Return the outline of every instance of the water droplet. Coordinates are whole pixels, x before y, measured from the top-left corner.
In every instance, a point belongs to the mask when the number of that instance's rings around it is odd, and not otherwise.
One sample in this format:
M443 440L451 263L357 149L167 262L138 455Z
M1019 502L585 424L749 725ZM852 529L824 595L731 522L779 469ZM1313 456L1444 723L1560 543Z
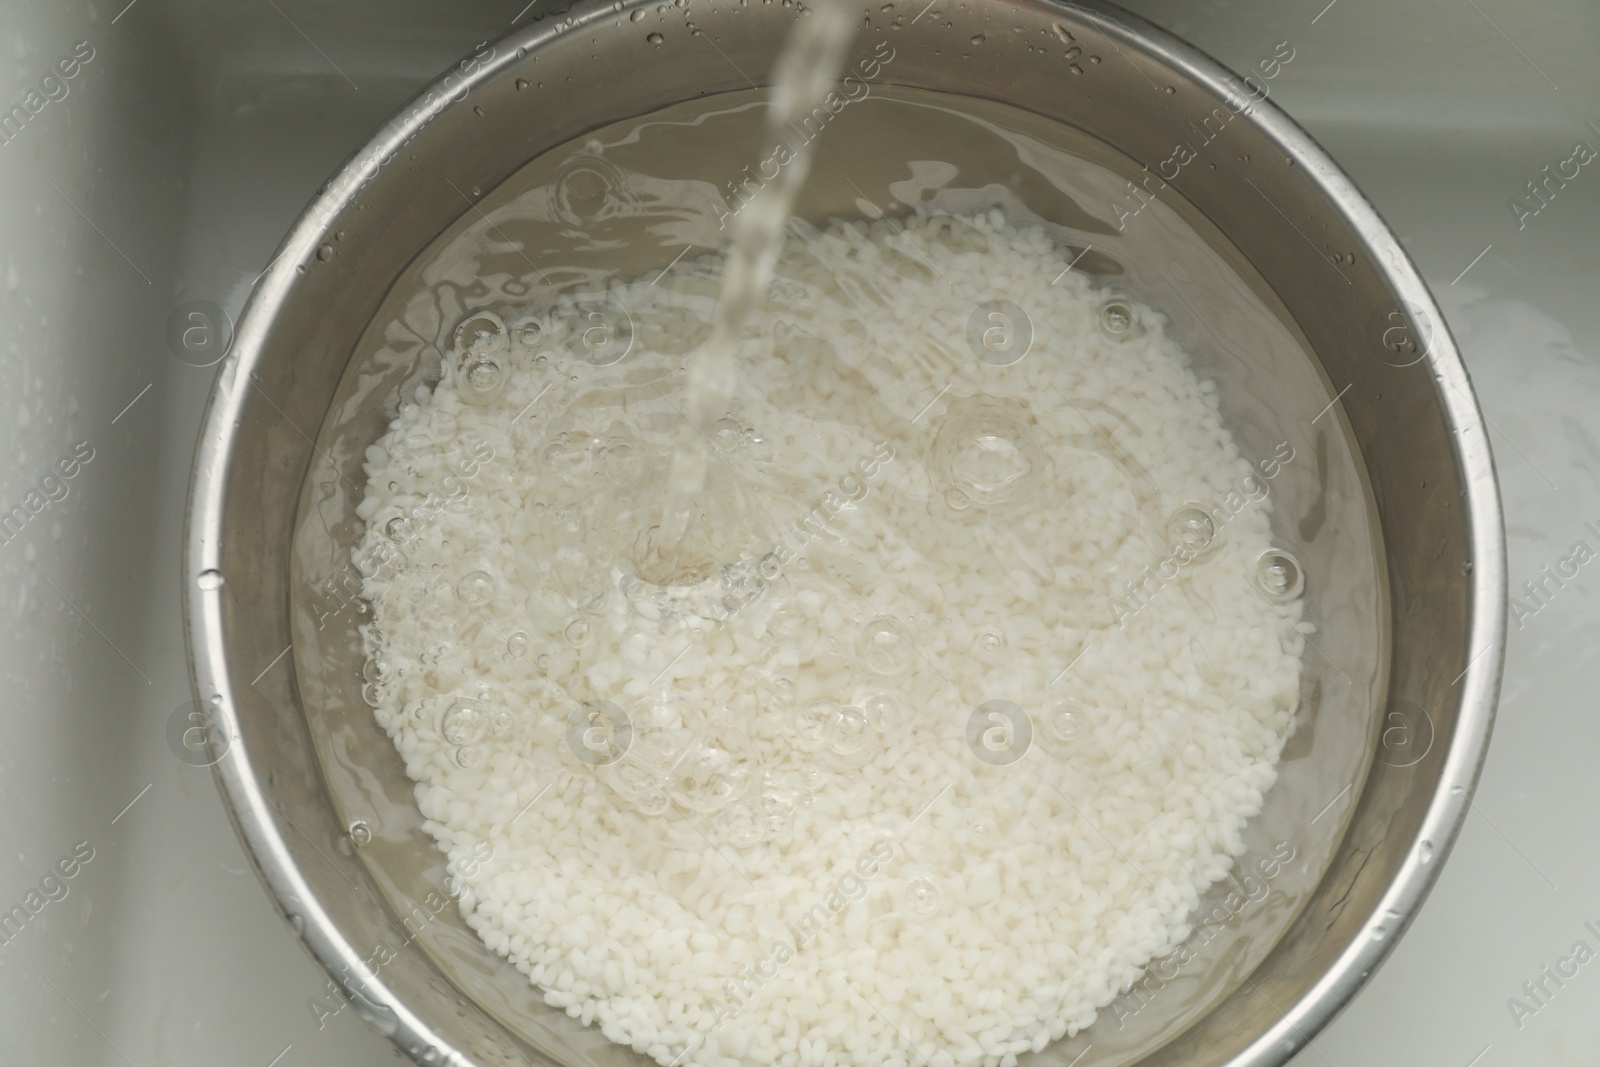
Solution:
M348 829L349 838L358 848L370 843L372 839L372 830L366 821L358 819L352 822Z
M1175 87L1171 86L1167 86L1162 90L1168 95L1172 95L1176 93Z
M219 570L208 569L201 572L197 578L197 586L203 591L213 591L222 587L225 581L223 574Z
M320 246L317 253L317 257L319 261L326 262L332 258L334 251L332 245L326 244Z
M482 107L475 105L473 108L474 114L479 117L483 117L485 113Z
M1060 22L1054 22L1053 27L1056 36L1064 43L1072 43L1075 39L1074 35Z
M982 33L974 34L970 39L970 43L974 45L980 45L984 43L986 39L986 35Z
M1101 63L1101 57L1094 55L1089 55L1089 62L1092 64L1097 65Z
M306 925L304 917L296 914L288 916L288 922L296 936L303 936Z
M1268 598L1279 603L1287 603L1297 598L1304 590L1304 575L1301 566L1293 556L1280 549L1269 549L1261 554L1256 561L1254 576L1255 583Z
M939 912L941 895L938 888L930 879L923 877L912 881L904 890L902 906L906 913L915 919L927 919Z
M1082 67L1076 64L1069 65L1069 70L1072 74L1079 75L1083 73Z
M630 21L637 22L643 20L646 16L647 12L644 8L640 8L633 11L630 16Z
M514 86L517 91L523 90L529 87L530 83L526 80L518 77L514 82Z
M385 526L385 534L389 539L398 543L407 543L415 536L410 523L402 516L397 516L389 519Z
M1424 840L1419 843L1417 851L1418 859L1420 863L1425 865L1431 862L1434 852L1434 846L1432 842L1428 840Z
M1082 49L1076 45L1067 49L1064 54L1063 58L1067 60L1074 60L1082 53Z
M663 35L658 32L650 32L646 38L647 42L654 45L659 45L663 43L664 39Z
M464 700L456 702L441 719L440 734L448 744L460 746L472 745L483 737L488 728L488 716L483 706L475 701Z

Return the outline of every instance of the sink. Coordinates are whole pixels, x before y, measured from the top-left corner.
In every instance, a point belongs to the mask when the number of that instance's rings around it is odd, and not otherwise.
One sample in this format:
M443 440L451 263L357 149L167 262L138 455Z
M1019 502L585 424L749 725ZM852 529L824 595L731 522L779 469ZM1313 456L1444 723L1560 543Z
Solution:
M178 559L190 457L214 369L205 365L289 225L332 170L421 85L483 43L552 9L541 0L440 5L410 0L247 0L222 6L182 0L65 4L24 0L0 12L13 57L0 112L0 364L16 390L0 401L0 520L0 584L6 744L0 773L0 1062L100 1065L364 1065L396 1062L393 1048L341 1001L275 913L246 863L205 766L185 740L192 721L179 608ZM1399 3L1136 0L1125 5L1241 70L1293 53L1270 83L1272 96L1330 150L1394 228L1444 306L1488 419L1506 506L1514 612L1496 740L1466 827L1427 906L1365 993L1296 1059L1295 1064L1561 1065L1600 1061L1600 981L1571 954L1579 940L1600 951L1600 850L1565 826L1572 813L1600 811L1600 723L1589 711L1600 677L1600 219L1600 160L1572 167L1578 142L1600 150L1600 14L1580 0L1529 7L1504 0L1407 0Z

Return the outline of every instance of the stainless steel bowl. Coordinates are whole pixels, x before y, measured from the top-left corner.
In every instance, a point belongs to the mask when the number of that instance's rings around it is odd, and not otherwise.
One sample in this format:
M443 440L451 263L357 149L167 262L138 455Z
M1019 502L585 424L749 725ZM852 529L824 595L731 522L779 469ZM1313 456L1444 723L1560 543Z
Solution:
M886 40L896 57L877 74L883 97L949 101L975 129L986 123L1074 145L1127 187L1020 190L1021 204L1051 203L1074 217L1051 219L1100 249L1082 267L1167 310L1203 372L1218 381L1235 439L1255 456L1291 440L1300 458L1276 482L1276 538L1303 562L1317 634L1306 660L1301 706L1274 790L1245 836L1252 855L1294 852L1251 885L1219 885L1205 901L1192 951L1166 959L1087 1031L1029 1058L1045 1064L1281 1065L1354 995L1416 913L1460 827L1487 745L1503 647L1505 582L1500 508L1488 446L1465 372L1435 304L1392 234L1324 152L1268 101L1273 55L1246 81L1173 38L1107 5L988 1L954 8L864 9L863 56ZM222 797L272 899L337 986L327 1010L348 1003L420 1063L644 1063L541 1001L520 973L485 948L446 897L443 860L424 831L398 758L361 701L353 638L360 607L347 578L362 454L389 414L376 394L437 373L437 356L377 364L369 328L401 274L462 215L495 211L496 189L528 165L559 169L558 147L608 124L711 94L749 91L771 68L797 10L787 5L697 4L688 10L635 3L584 7L481 48L390 121L320 192L257 285L218 380L198 446L187 535L185 603L196 698L213 713L209 741ZM846 180L821 161L801 208L810 214L855 213L860 196L877 202L928 126L860 106L854 137L880 140L881 165ZM644 242L629 250L641 268L665 265L678 246ZM1004 186L1015 161L976 154L969 167ZM1174 146L1199 137L1205 153L1186 159Z

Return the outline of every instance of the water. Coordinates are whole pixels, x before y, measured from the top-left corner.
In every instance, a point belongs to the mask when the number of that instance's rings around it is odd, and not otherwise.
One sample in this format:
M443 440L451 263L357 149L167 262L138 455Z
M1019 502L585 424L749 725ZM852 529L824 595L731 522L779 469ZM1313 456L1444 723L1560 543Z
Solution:
M564 472L564 498L527 502L559 581L562 609L505 604L484 561L463 559L443 584L440 613L486 616L485 654L555 673L563 656L588 656L607 611L667 619L683 597L715 598L735 613L758 586L765 530L743 497L747 489L704 444L683 448L694 421L714 443L779 481L786 466L755 424L725 417L742 395L738 376L718 369L709 329L702 329L675 376L648 382L632 370L629 347L655 344L651 321L614 319L605 294L621 280L648 277L678 259L659 307L709 323L727 283L697 258L728 245L732 229L759 204L739 189L771 140L769 100L757 92L698 100L596 132L536 160L480 201L487 221L471 212L412 263L358 349L317 444L332 456L358 457L405 396L455 370L492 398L517 374L534 373L552 387L520 417L516 432L540 443L540 462ZM1276 317L1270 293L1203 238L1203 224L1158 201L1119 232L1111 205L1138 167L1072 131L993 104L874 86L826 126L806 183L783 213L813 223L833 215L901 218L916 206L962 212L1000 205L1014 218L1039 222L1106 294L1098 323L1108 340L1138 336L1137 304L1154 307L1223 396L1222 413L1246 457L1266 457L1286 438L1299 450L1272 488L1289 523L1274 531L1285 557L1248 578L1280 591L1342 569L1336 612L1364 618L1360 522L1342 520L1306 534L1322 493L1358 498L1341 438L1325 438L1314 453L1302 433L1326 397L1300 411L1282 410L1283 390L1259 369L1300 342ZM1070 447L1116 467L1128 495L1126 536L1208 542L1204 511L1216 502L1163 495L1111 442L1141 429L1123 413L1086 408L1071 440L1043 440L1006 405L896 394L894 370L830 355L821 362L844 382L858 381L880 398L858 415L864 428L905 435L898 463L924 465L940 486L929 506L973 522L973 571L991 566L995 549L1021 574L1045 574L1037 544L1018 543L986 518L1031 498L1042 462ZM384 663L361 675L348 648L356 615L312 594L348 566L354 502L344 481L312 471L297 542L296 608L306 616L293 649L314 732L341 739L323 752L330 789L345 812L378 814L375 825L410 825L370 783L399 773L360 690L388 683ZM1303 730L1279 787L1245 836L1253 855L1290 839L1302 859L1273 882L1274 895L1206 950L1237 970L1260 956L1315 883L1346 808L1308 824L1342 785L1349 753L1360 756L1366 709L1345 702L1357 690L1312 657L1305 671L1322 673L1316 730ZM817 749L838 769L858 759L862 724L914 721L929 706L901 680L924 670L916 650L942 631L940 618L887 620L865 604L837 634L789 633L775 616L781 639L855 648L874 684L853 695L804 693L784 674L761 683L761 704L815 717ZM684 802L734 848L783 834L828 780L785 770L762 783L773 806L747 804L710 752ZM668 488L677 465L704 477L696 508L678 508L685 551L652 570L630 533L668 525ZM1091 712L1058 689L1034 714L1035 738L1044 750L1079 744ZM661 765L685 764L670 706L635 715L635 746L655 744ZM1027 620L1002 619L960 644L973 659L1001 663ZM458 765L481 765L491 728L469 716L449 723ZM1139 1032L1198 1009L1206 994L1172 988L1139 1016ZM1354 675L1360 644L1316 614L1318 648ZM600 586L594 564L611 549L585 540L584 528L618 539L615 561L639 573ZM1000 345L973 354L959 330L931 360L973 357L999 368L1015 353ZM403 543L443 514L431 504L381 525ZM841 306L871 307L871 272L842 271ZM941 908L941 886L930 882L894 900L909 915ZM850 548L810 544L815 568L850 567ZM662 392L689 413L691 368L704 359L698 418L673 412ZM593 346L566 351L568 310L582 330L601 328ZM639 811L674 827L658 794L639 792ZM1113 1036L1099 1025L1087 1036L1117 1063ZM1069 580L1065 602L1097 603ZM1201 667L1229 650L1194 648ZM802 511L821 486L795 488ZM1067 668L1081 649L1060 648L1059 665ZM453 703L429 709L437 729ZM389 795L411 797L402 774ZM755 255L743 291L759 281ZM646 547L673 543L659 531Z
M640 561L640 574L661 585L672 585L697 570L693 558L685 558L685 537L704 487L712 448L703 428L711 425L737 390L737 345L744 326L761 303L783 244L790 214L808 175L817 141L796 136L794 124L820 107L839 77L853 32L853 18L841 0L827 0L812 7L810 17L800 20L776 67L766 129L766 143L787 146L790 154L773 179L759 186L752 198L733 213L721 291L713 314L710 337L689 363L684 430L672 461L661 527L651 549Z

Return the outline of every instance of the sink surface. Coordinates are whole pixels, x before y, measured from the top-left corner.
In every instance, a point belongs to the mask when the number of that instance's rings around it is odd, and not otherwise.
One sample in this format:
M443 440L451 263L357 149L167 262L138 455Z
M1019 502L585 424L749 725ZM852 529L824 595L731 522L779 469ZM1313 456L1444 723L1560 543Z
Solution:
M271 907L237 843L207 771L180 758L189 696L178 595L179 546L190 457L213 371L175 358L167 336L197 300L237 313L280 238L324 178L411 93L477 45L542 14L543 0L436 5L413 0L255 0L212 6L195 0L20 1L0 12L13 57L2 106L19 105L0 136L0 366L12 387L0 403L0 510L39 494L45 506L0 537L0 663L8 744L0 752L0 912L25 905L28 922L0 930L0 1062L354 1067L395 1062L396 1052L340 1001ZM1507 511L1514 612L1498 728L1471 816L1431 898L1388 962L1348 1010L1295 1059L1296 1065L1559 1065L1600 1063L1600 963L1579 963L1576 943L1600 953L1600 850L1570 823L1600 810L1600 719L1589 713L1600 684L1600 567L1568 562L1600 545L1600 163L1533 200L1525 185L1600 141L1600 12L1581 0L1527 6L1500 0L1135 1L1126 5L1243 71L1287 42L1294 56L1271 83L1272 96L1328 148L1389 221L1440 299L1488 418Z

